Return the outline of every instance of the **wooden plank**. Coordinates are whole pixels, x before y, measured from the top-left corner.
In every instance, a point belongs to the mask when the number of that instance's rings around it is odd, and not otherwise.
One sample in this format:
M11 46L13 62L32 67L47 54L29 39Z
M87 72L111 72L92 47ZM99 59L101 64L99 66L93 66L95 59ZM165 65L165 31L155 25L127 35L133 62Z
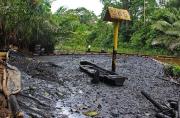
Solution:
M109 21L114 22L123 20L127 20L130 21L131 19L128 11L124 9L119 9L111 7L108 7L106 14L104 18L105 21Z
M110 7L108 8L111 18L115 19L124 20L130 20L130 16L127 10L114 8L112 7Z

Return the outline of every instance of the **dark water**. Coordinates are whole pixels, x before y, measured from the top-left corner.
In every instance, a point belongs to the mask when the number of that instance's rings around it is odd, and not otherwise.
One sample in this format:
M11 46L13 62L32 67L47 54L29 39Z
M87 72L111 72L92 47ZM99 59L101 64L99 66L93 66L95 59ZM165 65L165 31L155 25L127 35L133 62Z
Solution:
M161 57L155 56L157 57L152 57L155 59L159 61L171 64L179 65L180 67L180 57Z

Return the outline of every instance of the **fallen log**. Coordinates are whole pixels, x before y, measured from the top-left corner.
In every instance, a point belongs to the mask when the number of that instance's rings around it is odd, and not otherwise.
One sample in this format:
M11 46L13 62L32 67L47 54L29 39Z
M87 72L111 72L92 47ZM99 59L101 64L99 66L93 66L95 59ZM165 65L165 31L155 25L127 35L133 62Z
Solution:
M144 91L141 91L141 93L145 98L146 96L146 99L150 101L159 111L160 113L157 114L159 117L156 118L161 118L161 117L162 116L162 118L165 118L167 117L163 117L162 115L166 116L169 116L171 118L175 118L176 114L176 113L173 108L170 108L170 107L159 104L159 103L152 99L150 95Z
M146 96L146 99L150 101L155 107L161 111L164 111L165 108L161 105L151 98L151 96L144 91L141 91L141 93L145 98Z

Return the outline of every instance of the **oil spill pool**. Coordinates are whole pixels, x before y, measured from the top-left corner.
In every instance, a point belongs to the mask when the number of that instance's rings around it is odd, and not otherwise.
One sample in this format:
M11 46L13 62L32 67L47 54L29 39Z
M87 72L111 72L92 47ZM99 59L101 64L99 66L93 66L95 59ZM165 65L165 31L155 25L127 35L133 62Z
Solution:
M73 112L71 108L69 107L65 107L62 102L63 101L58 101L56 104L56 109L55 114L56 116L63 115L67 116L69 118L85 118L87 117L79 112Z
M171 64L179 65L180 67L180 57L161 57L155 56L157 57L152 57L155 59L159 61Z

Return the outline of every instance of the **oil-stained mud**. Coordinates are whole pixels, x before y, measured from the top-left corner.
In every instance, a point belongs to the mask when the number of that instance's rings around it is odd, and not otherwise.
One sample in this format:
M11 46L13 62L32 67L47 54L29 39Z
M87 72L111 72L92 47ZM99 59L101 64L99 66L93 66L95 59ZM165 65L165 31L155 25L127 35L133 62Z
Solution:
M150 93L157 101L162 102L166 101L168 99L172 99L177 100L180 87L174 84L167 81L162 80L164 77L163 65L157 62L150 58L139 57L135 56L118 56L117 63L117 73L128 78L122 87L114 87L106 85L102 83L96 84L91 84L91 78L87 75L79 70L79 62L84 60L93 62L99 66L105 68L109 70L111 69L111 57L106 55L83 55L51 56L37 57L33 59L26 58L21 56L15 55L11 57L10 62L21 70L23 78L22 77L23 88L22 92L17 96L19 101L20 105L27 115L39 118L39 117L58 118L88 118L82 113L89 111L95 111L99 114L95 117L98 118L154 118L156 108L143 97L140 92L142 89Z

